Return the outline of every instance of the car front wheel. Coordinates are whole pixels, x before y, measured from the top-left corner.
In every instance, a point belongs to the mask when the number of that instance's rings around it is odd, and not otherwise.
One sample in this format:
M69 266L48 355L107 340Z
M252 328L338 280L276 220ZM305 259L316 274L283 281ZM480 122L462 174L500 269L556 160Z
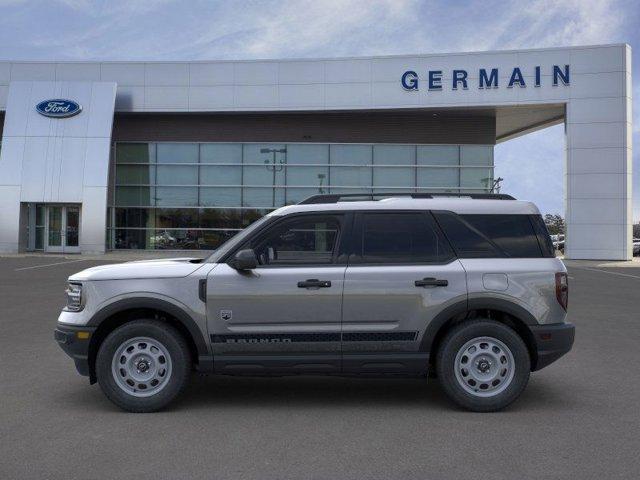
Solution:
M492 320L470 320L455 326L446 335L441 344L436 361L438 377L446 394L457 404L469 410L481 412L497 411L504 408L517 399L527 385L530 373L530 357L526 346L518 334L508 326Z
M115 404L125 410L139 413L156 411L165 407L175 399L186 387L191 371L191 359L189 349L185 340L177 330L164 322L153 320L137 320L121 326L109 334L100 346L96 361L96 373L98 382L105 395Z

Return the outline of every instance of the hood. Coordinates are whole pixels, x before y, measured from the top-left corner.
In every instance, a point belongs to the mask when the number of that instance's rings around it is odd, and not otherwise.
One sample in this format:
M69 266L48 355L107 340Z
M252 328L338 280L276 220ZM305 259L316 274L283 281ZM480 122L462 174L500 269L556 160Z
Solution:
M184 277L189 275L202 266L202 258L176 258L174 259L163 259L136 261L124 263L98 266L86 269L69 277L70 281L88 281L130 279L175 278Z

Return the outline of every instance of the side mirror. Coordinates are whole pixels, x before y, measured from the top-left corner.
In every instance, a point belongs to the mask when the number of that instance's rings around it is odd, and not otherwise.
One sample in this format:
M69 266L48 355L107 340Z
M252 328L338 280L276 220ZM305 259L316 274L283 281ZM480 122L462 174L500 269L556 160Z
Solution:
M232 262L231 266L237 270L242 271L255 269L257 266L257 259L255 253L252 249L245 249L237 252Z

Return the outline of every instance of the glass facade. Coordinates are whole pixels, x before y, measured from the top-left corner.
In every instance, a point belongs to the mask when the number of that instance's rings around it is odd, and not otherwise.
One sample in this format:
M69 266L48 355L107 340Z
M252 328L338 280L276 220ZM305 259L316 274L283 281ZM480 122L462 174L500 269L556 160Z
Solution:
M213 249L253 221L280 206L296 203L309 196L320 193L367 193L435 191L442 192L489 192L493 182L493 145L449 145L268 143L164 143L117 143L115 147L114 195L110 214L109 249Z

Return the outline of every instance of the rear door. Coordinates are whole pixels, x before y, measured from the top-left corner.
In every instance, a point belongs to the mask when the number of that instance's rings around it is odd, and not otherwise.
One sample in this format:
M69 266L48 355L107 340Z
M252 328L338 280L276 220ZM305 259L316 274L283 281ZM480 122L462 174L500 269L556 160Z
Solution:
M428 353L420 345L426 328L431 320L447 306L466 301L467 291L465 272L429 212L417 211L399 212L379 211L356 213L349 263L345 276L343 304L342 346L344 371L356 373L379 372L400 372L420 373L427 370Z
M341 304L346 258L339 259L340 244L345 233L345 214L300 214L282 219L240 248L253 248L259 260L258 268L242 273L225 264L218 265L210 272L207 284L207 316L216 370L223 372L340 372L340 346Z

